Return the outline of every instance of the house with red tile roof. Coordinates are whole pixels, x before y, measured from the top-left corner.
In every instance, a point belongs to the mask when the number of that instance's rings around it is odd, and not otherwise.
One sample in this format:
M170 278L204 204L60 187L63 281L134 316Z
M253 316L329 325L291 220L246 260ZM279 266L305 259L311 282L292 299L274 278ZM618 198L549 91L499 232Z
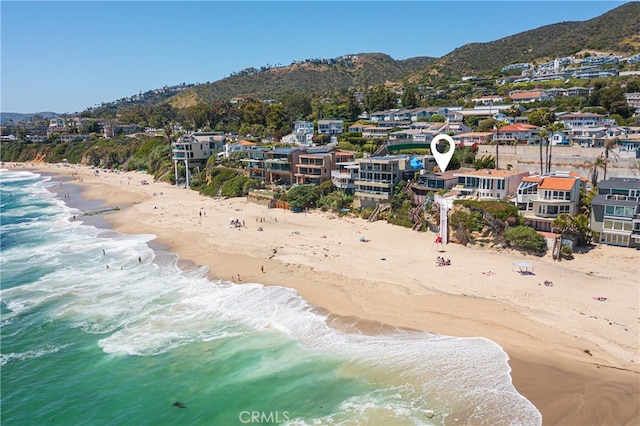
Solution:
M536 90L534 91L513 91L509 93L509 97L513 103L528 103L538 101L548 100L552 100L554 98L542 90Z
M493 130L493 139L501 142L499 143L526 143L530 141L539 140L539 136L540 127L525 123L517 123L497 128Z
M552 221L563 213L574 215L580 213L580 187L586 188L587 179L574 172L568 172L558 171L551 175L544 175L530 176L523 178L518 187L516 199L519 209L524 210L525 224L532 226L537 230L550 232L552 228Z

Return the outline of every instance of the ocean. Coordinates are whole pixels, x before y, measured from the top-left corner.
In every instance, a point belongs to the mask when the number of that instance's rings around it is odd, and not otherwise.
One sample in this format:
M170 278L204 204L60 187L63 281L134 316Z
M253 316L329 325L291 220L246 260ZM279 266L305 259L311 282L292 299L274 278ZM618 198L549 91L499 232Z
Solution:
M327 325L328 316L309 304L292 289L251 283L239 285L223 280L211 280L205 267L184 267L176 255L150 246L154 235L124 235L82 219L82 212L65 204L64 194L54 194L60 183L49 177L21 170L0 170L0 197L1 419L3 425L241 425L245 424L352 425L541 425L541 413L512 386L507 354L500 346L485 338L457 338L421 332L394 329L377 335L341 331Z

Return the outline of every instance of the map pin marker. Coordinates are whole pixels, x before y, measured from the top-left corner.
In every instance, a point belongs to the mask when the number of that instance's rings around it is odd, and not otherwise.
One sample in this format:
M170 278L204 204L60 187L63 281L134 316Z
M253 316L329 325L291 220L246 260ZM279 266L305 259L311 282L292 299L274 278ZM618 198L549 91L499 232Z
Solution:
M432 140L430 146L431 152L434 157L441 172L445 172L448 165L454 153L455 147L454 141L449 135L443 134L437 134ZM439 152L437 149L437 145L440 140L445 140L449 143L449 147L448 152Z

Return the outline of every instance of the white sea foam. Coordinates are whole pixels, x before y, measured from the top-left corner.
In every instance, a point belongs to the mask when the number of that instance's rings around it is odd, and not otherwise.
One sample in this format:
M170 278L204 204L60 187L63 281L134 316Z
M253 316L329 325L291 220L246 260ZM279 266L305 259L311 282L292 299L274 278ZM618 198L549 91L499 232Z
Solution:
M50 354L55 353L66 348L70 346L69 344L65 345L61 345L57 346L53 345L41 348L20 353L16 353L0 354L0 367L2 367L9 363L13 362L22 361L30 359L37 358Z
M174 255L153 252L147 244L153 236L126 236L111 231L107 233L92 227L56 217L49 229L37 228L39 232L47 232L47 241L30 252L18 250L3 252L2 265L8 267L8 273L18 273L35 261L46 271L35 282L0 291L0 296L13 315L46 307L52 319L68 322L87 333L105 335L98 342L105 353L151 356L200 342L230 339L253 334L279 336L275 341L294 340L305 351L344 361L346 374L359 374L373 382L380 382L382 391L354 397L344 402L342 411L372 416L376 413L403 418L409 416L414 422L455 423L454 418L462 418L466 424L541 424L541 415L531 403L517 393L511 382L507 354L495 343L483 338L456 338L420 332L398 332L373 336L339 331L327 325L325 316L321 315L292 289L251 284L237 285L222 281L212 282L206 278L206 267L180 271ZM259 378L275 368L286 368L288 361L265 362L250 373ZM421 418L419 412L434 409L434 419ZM68 210L54 203L59 212L68 214ZM325 422L332 423L338 417L333 417ZM256 339L262 344L269 339Z

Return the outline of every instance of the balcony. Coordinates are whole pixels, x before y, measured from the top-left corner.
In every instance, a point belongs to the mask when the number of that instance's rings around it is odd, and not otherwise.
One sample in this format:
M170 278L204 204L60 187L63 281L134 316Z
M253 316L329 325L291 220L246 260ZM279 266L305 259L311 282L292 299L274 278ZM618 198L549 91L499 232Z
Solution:
M640 196L629 196L618 194L606 194L606 199L608 200L625 201L640 202Z
M355 196L358 197L364 197L375 198L381 200L386 200L390 199L391 195L387 193L380 191L363 191L356 188L355 192Z

